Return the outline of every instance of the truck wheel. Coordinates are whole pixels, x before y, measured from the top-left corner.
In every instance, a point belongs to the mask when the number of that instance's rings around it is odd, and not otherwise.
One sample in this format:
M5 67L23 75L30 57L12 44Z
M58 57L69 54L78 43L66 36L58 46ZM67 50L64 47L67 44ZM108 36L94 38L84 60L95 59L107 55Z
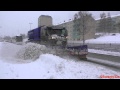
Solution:
M86 55L81 55L79 56L80 60L87 60L87 59Z
M50 40L49 43L50 46L55 46L56 44L56 40Z
M65 48L67 44L66 40L65 42L64 40L62 43L63 48Z

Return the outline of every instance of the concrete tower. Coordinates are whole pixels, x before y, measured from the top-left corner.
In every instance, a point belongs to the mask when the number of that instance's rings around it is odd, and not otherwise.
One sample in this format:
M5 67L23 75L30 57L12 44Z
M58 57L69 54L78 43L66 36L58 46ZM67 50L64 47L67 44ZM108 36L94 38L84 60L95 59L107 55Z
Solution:
M51 16L45 15L41 15L38 19L38 27L45 25L46 26L52 26L53 25L52 22L53 21Z

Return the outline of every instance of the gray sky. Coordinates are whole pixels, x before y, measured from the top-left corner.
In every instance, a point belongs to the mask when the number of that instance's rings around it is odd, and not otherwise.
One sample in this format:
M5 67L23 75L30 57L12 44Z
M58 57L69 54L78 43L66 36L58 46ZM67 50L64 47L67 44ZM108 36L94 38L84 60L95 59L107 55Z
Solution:
M12 36L19 35L21 34L19 33L27 34L27 31L31 30L30 29L30 24L28 23L34 23L31 26L32 29L36 28L38 25L38 17L41 15L48 15L52 16L53 20L53 24L55 25L58 24L63 23L64 20L67 21L70 19L73 19L74 14L78 12L79 11L0 11L0 34L1 36L6 35ZM100 13L105 12L105 13L110 12L112 17L112 15L120 14L120 11L90 11L95 19L99 18Z

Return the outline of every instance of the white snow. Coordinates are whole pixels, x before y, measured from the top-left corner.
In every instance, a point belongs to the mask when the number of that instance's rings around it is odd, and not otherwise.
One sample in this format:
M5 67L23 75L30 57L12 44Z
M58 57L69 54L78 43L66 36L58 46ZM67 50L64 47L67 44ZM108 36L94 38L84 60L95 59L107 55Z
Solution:
M112 35L113 33L109 34L108 34L100 37L96 39L94 39L86 40L86 43L97 44L120 44L120 34L118 33L117 33L114 35ZM120 56L120 52L106 51L102 50L88 49L88 52L102 54L115 56Z
M0 75L0 79L99 79L101 75L108 75L112 76L116 75L120 76L120 72L112 70L103 66L91 63L84 61L78 61L74 59L67 58L65 59L55 55L49 54L41 54L39 58L37 60L28 62L30 60L23 60L19 59L19 60L14 57L14 56L18 50L19 51L23 46L21 45L16 45L8 43L0 43Z
M91 39L84 41L87 43L95 43L98 44L96 43L100 44L104 44L111 43L112 45L112 43L116 44L120 44L120 34L110 35L112 34L103 36L100 37L95 39Z
M33 43L29 43L22 46L24 47L20 49L22 50L19 50L16 54L16 56L17 58L26 60L29 59L33 59L34 60L38 58L40 54L45 53L46 49L47 48L43 45Z
M109 43L113 44L111 43L116 44L120 44L120 34L118 33L109 33L111 34L106 34L99 37L95 39L91 39L85 40L85 43L100 44L111 44ZM77 43L81 43L82 45L83 41L68 41L68 43L74 43L72 44ZM101 35L103 33L96 33L97 36L98 34ZM111 35L114 34L116 35Z
M27 42L28 40L28 38L26 38L22 40L24 41L22 42Z
M14 57L15 55L22 47L21 45L16 45L11 43L5 42L0 42L0 54L1 58L4 58L8 59Z

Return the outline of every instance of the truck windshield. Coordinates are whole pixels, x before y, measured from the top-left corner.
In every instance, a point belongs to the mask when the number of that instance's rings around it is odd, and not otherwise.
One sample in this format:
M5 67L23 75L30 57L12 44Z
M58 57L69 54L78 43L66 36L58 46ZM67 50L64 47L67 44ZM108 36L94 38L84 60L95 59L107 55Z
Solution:
M59 37L62 33L62 29L58 30L57 29L53 29L48 31L50 35L55 34L57 34Z

